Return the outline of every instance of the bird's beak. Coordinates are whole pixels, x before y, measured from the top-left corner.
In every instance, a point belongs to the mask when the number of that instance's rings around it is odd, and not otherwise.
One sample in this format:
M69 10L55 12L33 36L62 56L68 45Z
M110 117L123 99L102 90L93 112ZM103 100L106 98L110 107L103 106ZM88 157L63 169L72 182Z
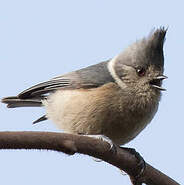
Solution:
M163 80L168 78L168 77L164 75L160 75L156 77L155 77L150 81L150 85L155 88L156 88L161 91L165 91L167 90L161 87L162 81Z

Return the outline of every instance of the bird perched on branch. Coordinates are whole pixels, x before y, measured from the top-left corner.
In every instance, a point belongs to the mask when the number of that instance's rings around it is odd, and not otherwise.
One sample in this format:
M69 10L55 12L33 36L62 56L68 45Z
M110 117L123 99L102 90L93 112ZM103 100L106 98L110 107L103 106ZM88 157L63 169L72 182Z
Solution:
M156 30L146 38L135 42L121 53L110 60L62 75L54 78L50 80L31 87L25 90L16 96L2 98L2 102L7 104L7 108L24 107L39 107L44 106L46 110L46 114L34 122L35 123L48 119L52 120L58 127L68 133L90 135L103 135L109 138L115 143L119 145L125 144L137 136L147 125L152 119L157 111L162 91L166 90L162 86L162 80L168 77L163 75L164 67L164 61L163 46L167 29L161 28Z

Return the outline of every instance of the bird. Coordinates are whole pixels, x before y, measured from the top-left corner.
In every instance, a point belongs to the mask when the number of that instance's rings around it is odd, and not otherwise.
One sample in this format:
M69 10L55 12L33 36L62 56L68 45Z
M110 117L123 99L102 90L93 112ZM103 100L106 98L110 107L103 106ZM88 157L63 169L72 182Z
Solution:
M108 60L59 76L33 86L23 91L16 96L5 97L1 101L6 104L8 108L25 107L44 107L47 113L32 123L34 124L48 119L53 121L57 127L67 133L85 135L99 135L107 137L114 143L118 145L124 145L133 139L150 123L158 109L159 103L161 99L161 91L166 91L162 86L162 81L167 78L164 74L164 56L163 47L167 30L163 26L152 31L148 36L134 42L119 54Z

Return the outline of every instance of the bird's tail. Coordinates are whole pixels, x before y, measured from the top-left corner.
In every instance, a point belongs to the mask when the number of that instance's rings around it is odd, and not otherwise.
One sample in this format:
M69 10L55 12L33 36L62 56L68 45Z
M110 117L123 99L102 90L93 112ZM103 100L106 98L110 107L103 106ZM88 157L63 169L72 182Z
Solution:
M11 97L6 97L1 100L3 104L4 103L7 104L8 109L9 108L24 107L38 107L42 106L42 102L41 99L31 98L26 99L22 99L17 96L9 96Z
M42 103L41 98L32 98L22 99L17 96L13 96L9 97L6 97L1 100L3 104L4 103L8 105L6 106L9 108L26 107L38 107L42 106ZM43 116L33 122L33 124L43 121L47 120L47 119L46 115Z

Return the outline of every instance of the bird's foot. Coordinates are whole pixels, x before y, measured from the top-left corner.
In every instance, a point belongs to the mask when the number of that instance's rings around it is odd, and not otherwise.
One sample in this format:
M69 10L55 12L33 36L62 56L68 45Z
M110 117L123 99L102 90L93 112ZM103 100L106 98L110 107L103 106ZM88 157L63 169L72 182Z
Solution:
M114 153L116 153L116 147L112 140L106 136L104 135L83 135L85 136L94 138L99 139L108 143L110 146L109 150L113 152ZM93 157L93 160L96 162L100 162L103 160L96 158Z
M134 178L138 179L143 173L145 169L146 165L146 164L142 156L137 152L136 151L134 148L130 148L122 147L121 148L126 150L131 154L133 154L138 161L138 166L140 169L140 171L139 174Z
M110 149L108 149L114 153L116 153L116 146L110 138L104 135L86 135L86 136L94 138L99 139L106 142L110 145Z
M99 140L107 142L110 146L109 151L113 151L111 152L116 153L116 146L111 139L104 135L99 135L101 134L97 135L94 135L80 134L81 135L94 138L97 139L101 139ZM103 160L99 159L98 159L94 157L93 156L93 160L96 162L100 162Z

